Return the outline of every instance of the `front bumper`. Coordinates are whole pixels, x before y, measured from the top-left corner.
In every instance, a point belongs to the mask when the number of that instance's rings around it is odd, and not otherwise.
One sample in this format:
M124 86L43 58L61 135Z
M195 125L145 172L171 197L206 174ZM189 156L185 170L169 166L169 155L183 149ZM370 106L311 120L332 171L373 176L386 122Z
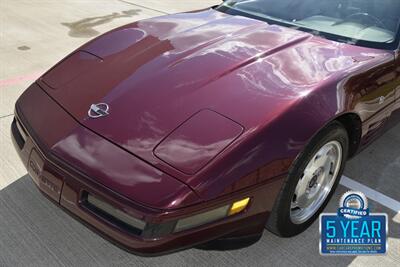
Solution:
M132 252L145 255L156 255L189 247L222 237L236 237L253 235L262 232L265 223L269 212L272 208L273 202L265 200L274 199L280 188L282 179L277 179L270 183L239 192L232 195L178 209L168 210L151 208L131 200L113 191L92 179L54 154L46 142L50 142L51 140L42 141L30 124L30 120L20 111L17 104L15 119L12 126L12 135L15 147L33 180L42 193L104 236ZM225 205L244 197L252 197L251 203L245 211L234 216L191 229L176 233L172 233L174 222L180 219ZM146 222L145 230L140 231L127 227L109 216L105 216L86 204L88 194L96 196L114 207ZM57 112L58 120L63 120L65 124L74 123L66 112L59 108ZM39 120L46 120L45 116Z

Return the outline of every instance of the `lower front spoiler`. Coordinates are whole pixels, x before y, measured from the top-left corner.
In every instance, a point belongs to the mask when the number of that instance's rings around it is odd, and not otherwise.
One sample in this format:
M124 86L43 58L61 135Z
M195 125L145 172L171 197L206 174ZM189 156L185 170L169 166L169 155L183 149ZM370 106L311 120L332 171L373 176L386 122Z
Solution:
M43 195L69 215L76 220L80 222L92 231L119 248L132 254L144 257L154 257L161 256L181 251L192 248L203 250L209 250L220 251L233 250L247 247L259 241L262 236L264 228L264 222L268 216L264 215L261 215L246 219L244 223L248 222L249 220L261 222L256 224L250 224L245 228L241 227L237 232L225 233L227 229L223 229L225 226L216 229L212 232L219 232L219 236L212 236L210 231L206 230L182 236L159 240L153 240L138 242L130 242L133 241L123 242L127 239L120 239L94 224L79 216L79 215L55 202L45 194L41 192Z
M266 220L268 217L268 213L261 214L243 218L234 222L211 224L201 228L178 234L173 234L169 236L157 239L140 239L120 231L116 228L110 227L106 225L101 221L92 216L83 209L66 199L76 196L72 189L64 185L63 194L67 197L62 197L60 203L57 202L37 186L40 192L53 203L94 232L98 234L118 247L130 253L141 256L148 257L152 257L164 255L184 250L193 247L204 250L231 250L246 247L256 242L261 238Z
M255 240L259 238L264 228L269 212L272 208L275 197L280 190L283 179L279 178L275 179L269 183L238 192L233 196L229 196L213 201L178 210L158 211L142 207L135 212L160 223L190 216L200 211L224 204L230 201L247 196L251 196L252 200L251 204L246 211L228 218L184 231L167 235L157 238L146 238L136 235L89 211L82 203L82 192L87 192L107 200L124 210L131 210L137 208L137 204L129 201L106 188L82 177L79 177L69 169L64 169L61 164L55 163L55 159L49 160L26 130L21 141L15 120L12 127L13 142L18 153L25 165L30 175L41 192L50 199L65 210L72 214L90 228L120 247L132 253L145 256L156 256L177 251L222 238L228 241L224 242L219 241L201 248L224 249L225 245L227 249L233 248L231 241L242 238Z
M244 244L249 244L259 239L264 229L265 224L269 214L268 212L254 214L250 212L199 227L181 232L171 234L158 238L147 239L132 235L116 227L111 226L89 212L79 204L79 192L86 186L76 181L68 181L64 184L60 202L61 206L75 217L84 222L90 228L121 248L135 254L143 256L156 256L170 253L201 245L200 248L222 250L235 248ZM184 217L190 216L191 212L189 210ZM96 193L96 189L91 191ZM178 212L182 215L182 210ZM208 242L218 240L210 243Z

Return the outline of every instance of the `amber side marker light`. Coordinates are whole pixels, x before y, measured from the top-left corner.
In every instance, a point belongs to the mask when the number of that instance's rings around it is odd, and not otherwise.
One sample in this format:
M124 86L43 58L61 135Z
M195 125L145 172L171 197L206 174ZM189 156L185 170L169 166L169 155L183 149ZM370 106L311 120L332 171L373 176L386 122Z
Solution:
M181 219L178 221L175 227L174 232L178 232L189 229L199 226L231 216L239 213L245 210L248 205L250 201L250 198L246 198L239 201L237 201L232 204L227 205L202 213L189 217Z
M229 216L240 213L241 212L247 207L250 201L250 198L246 198L239 201L234 202L231 207L228 214Z

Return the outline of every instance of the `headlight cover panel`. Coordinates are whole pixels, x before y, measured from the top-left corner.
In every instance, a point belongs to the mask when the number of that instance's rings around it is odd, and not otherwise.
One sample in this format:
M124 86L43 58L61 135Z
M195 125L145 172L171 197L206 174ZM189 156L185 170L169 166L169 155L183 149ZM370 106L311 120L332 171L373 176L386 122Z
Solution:
M241 135L244 129L240 124L218 113L211 110L202 110L194 115L180 126L176 129L155 148L154 153L157 157L171 166L181 171L186 174L191 175L195 174L205 166L215 157L225 149Z

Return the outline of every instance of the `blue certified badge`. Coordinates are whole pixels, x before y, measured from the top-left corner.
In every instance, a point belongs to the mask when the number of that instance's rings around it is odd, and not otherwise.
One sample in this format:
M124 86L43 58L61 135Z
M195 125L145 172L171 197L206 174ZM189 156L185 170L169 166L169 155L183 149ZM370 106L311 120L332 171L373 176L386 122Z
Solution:
M368 207L368 202L364 194L360 192L347 192L342 196L337 214L321 214L320 219L320 253L323 255L354 255L385 254L387 251L387 237L388 227L386 214L370 213Z

